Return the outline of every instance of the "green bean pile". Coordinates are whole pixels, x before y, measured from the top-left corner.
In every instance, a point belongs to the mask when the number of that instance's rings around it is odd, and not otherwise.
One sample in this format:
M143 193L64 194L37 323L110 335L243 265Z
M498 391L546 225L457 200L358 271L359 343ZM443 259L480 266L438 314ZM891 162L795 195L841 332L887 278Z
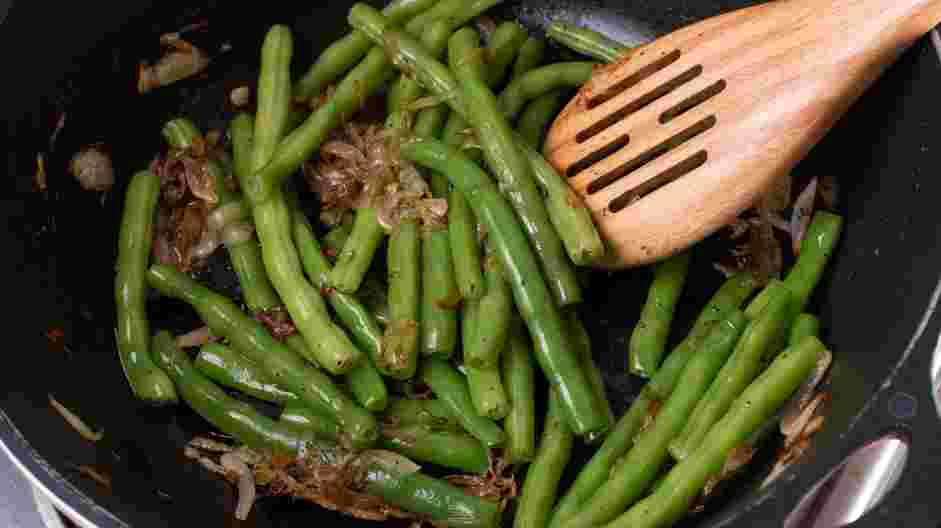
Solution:
M513 523L519 528L663 527L681 518L729 456L774 415L809 375L825 351L819 339L820 321L805 310L839 239L842 221L836 214L817 212L789 275L760 289L755 277L743 272L728 279L704 308L686 338L667 351L674 311L681 300L691 262L689 251L655 264L650 290L626 351L630 373L650 380L622 418L615 419L577 307L584 297L576 269L602 259L606 248L589 212L537 149L567 95L590 78L596 62L543 63L547 44L513 21L498 25L485 42L470 23L500 0L398 0L381 12L359 3L348 18L354 31L325 50L301 78L291 83L293 37L287 26L272 26L262 44L255 114L234 115L227 130L231 152L206 162L217 191L216 212L222 223L249 222L257 236L227 242L226 251L240 285L241 299L228 299L171 266L148 263L161 180L149 170L135 174L127 187L115 285L118 351L134 397L155 404L185 403L237 443L267 454L303 457L311 445L321 452L388 450L413 460L483 477L493 471L497 452L517 470L529 465ZM417 166L433 197L448 204L446 224L433 226L408 216L390 228L381 223L374 206L358 206L351 219L326 230L303 214L295 190L284 183L374 96L386 95L386 126L402 160ZM354 485L395 507L440 524L490 528L499 524L499 504L466 493L450 481L373 462ZM152 337L144 305L147 288L189 304L219 342L204 343L193 360L165 330ZM548 38L601 62L629 60L631 49L584 29L553 23ZM163 132L171 148L186 149L203 140L201 131L182 116L167 123ZM563 486L563 473L579 437L589 444L604 439L570 486ZM283 306L297 332L278 339L255 316ZM329 93L314 111L300 111L291 98L312 98ZM255 399L282 407L276 420L246 402ZM425 387L433 397L409 398L396 388ZM544 401L548 407L540 430L537 414ZM538 397L540 372L549 388ZM374 257L385 247L385 267Z

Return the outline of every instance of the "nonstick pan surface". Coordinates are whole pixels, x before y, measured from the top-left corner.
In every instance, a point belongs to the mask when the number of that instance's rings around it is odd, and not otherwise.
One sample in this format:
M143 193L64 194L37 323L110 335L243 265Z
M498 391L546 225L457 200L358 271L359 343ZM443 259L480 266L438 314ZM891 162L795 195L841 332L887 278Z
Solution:
M194 116L204 128L224 126L228 118L223 103L228 86L255 79L260 41L270 23L288 23L295 31L295 68L302 71L321 48L345 33L349 2L236 4L211 1L197 7L131 0L106 9L87 4L30 0L0 6L1 36L7 69L0 108L6 177L2 181L0 276L5 277L4 351L0 373L0 441L38 482L81 517L100 527L233 526L234 489L182 456L182 445L210 427L187 408L150 409L132 400L114 350L112 290L116 241L124 188L131 171L144 167L161 147L160 125L179 112ZM859 447L888 433L910 442L908 464L895 490L859 526L936 526L941 518L934 503L941 476L941 424L932 398L929 367L941 325L935 311L940 291L941 233L936 197L940 195L941 124L936 95L941 92L941 64L928 39L919 42L870 90L796 171L800 175L835 174L841 181L840 211L847 219L844 239L815 301L835 356L829 416L811 451L772 486L759 491L760 466L683 526L779 526L805 491ZM500 7L502 16L516 16L534 31L553 18L590 25L633 45L702 18L754 2L685 0L623 1L527 0ZM651 277L642 270L594 277L582 308L616 413L624 412L641 385L626 373L626 344ZM199 19L208 20L207 47L230 42L232 50L217 59L206 75L141 97L133 92L137 61L155 55L158 35ZM65 171L66 162L79 146L103 141L113 153L119 183L106 195L82 191ZM363 524L340 515L287 499L263 499L246 525L262 527ZM681 335L722 277L710 266L714 256L707 245L698 251L673 335ZM105 440L94 446L82 441L47 405L49 393L106 432ZM154 326L183 331L194 328L194 315L182 304L154 299ZM32 189L36 153L48 150L49 135L62 111L67 122L47 160L49 191L45 195ZM205 279L232 293L231 275L221 251ZM77 473L78 465L97 466L112 475L110 491ZM570 480L592 450L580 449L565 476ZM51 345L45 333L61 328L66 346Z

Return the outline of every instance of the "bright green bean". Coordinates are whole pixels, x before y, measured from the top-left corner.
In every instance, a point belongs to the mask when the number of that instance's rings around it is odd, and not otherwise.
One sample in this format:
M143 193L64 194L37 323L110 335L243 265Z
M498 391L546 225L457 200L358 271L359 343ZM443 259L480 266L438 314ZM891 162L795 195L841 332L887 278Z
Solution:
M509 463L518 464L529 462L534 457L536 450L535 411L535 379L531 353L532 347L522 325L518 321L511 329L508 345L502 356L502 374L510 405L509 411L504 421L504 428L507 438L505 449L505 455Z
M744 313L751 319L756 319L764 310L769 304L771 300L780 295L785 291L790 291L780 279L771 279L754 298L747 306Z
M384 424L391 427L423 426L429 428L456 431L463 431L459 422L444 402L440 400L423 400L400 398L392 398L388 407L382 414L382 419Z
M397 452L419 462L426 462L470 473L481 474L486 472L490 465L488 451L479 440L461 432L436 430L426 427L413 425L393 428L387 427L383 428L379 444L382 448Z
M349 436L353 445L364 447L372 444L378 437L377 425L373 417L337 388L329 378L313 366L305 362L283 344L274 339L261 324L245 314L229 299L211 291L187 276L168 266L155 265L147 272L147 280L151 286L165 295L183 300L192 306L215 335L226 337L234 348L256 363L277 383L298 396L304 404L335 419Z
M526 30L517 22L506 21L500 24L493 33L487 45L485 59L486 59L484 72L485 80L490 87L498 87L507 76L508 71L528 38Z
M420 274L421 266L421 248L418 222L414 219L403 219L390 236L387 259L389 290L389 301L391 321L385 332L383 347L383 369L389 371L395 378L408 379L414 375L418 364Z
M404 158L447 175L452 184L468 198L478 219L485 225L497 256L512 287L516 305L533 338L537 360L550 384L557 387L566 406L568 418L576 435L603 430L607 420L582 369L577 356L571 348L566 326L540 273L536 258L509 204L487 175L469 159L441 142L417 139L402 145L401 154Z
M191 148L195 143L203 138L202 133L191 120L185 117L179 117L170 120L165 123L162 129L162 134L169 145L173 148L183 150Z
M499 263L495 257L488 257L484 264L485 272L486 292L479 300L475 301L477 313L472 339L464 341L464 363L469 366L484 369L495 369L499 364L500 353L505 349L514 312L512 293Z
M699 448L673 468L655 492L609 524L606 528L666 528L687 514L693 501L701 492L708 478L720 472L732 450L741 445L772 416L811 373L824 349L823 345L816 337L808 336L797 345L780 354L758 379L751 383L735 401L722 419L713 426Z
M269 402L282 404L293 403L299 401L296 395L283 389L273 382L263 369L231 348L217 343L207 343L201 347L198 355L194 362L194 367L204 376L225 387L231 388L253 397Z
M565 90L556 90L538 97L528 104L517 122L517 130L527 144L535 149L540 150L549 127L559 113L566 101L564 97Z
M462 193L452 189L448 196L448 224L450 248L454 266L455 278L461 297L466 301L478 300L485 291L482 270L480 245L476 229L476 221L470 206Z
M513 524L514 528L542 528L547 526L563 472L570 459L574 441L573 435L565 421L564 412L559 395L552 389L549 395L549 405L537 455L527 471L522 493L519 502Z
M586 375L599 403L602 407L608 419L609 426L615 423L614 415L607 397L604 381L601 370L594 361L590 337L576 310L571 309L565 314L570 331L571 341L577 352Z
M336 441L340 439L342 431L337 423L331 419L320 414L302 405L296 404L289 404L282 410L279 421L295 425L299 428L313 431L316 437L330 439Z
M843 221L842 217L825 211L818 211L814 216L802 242L800 254L795 264L787 275L784 283L791 291L795 299L794 308L798 313L806 308L812 293L821 280L825 269L840 239Z
M457 347L458 333L458 308L460 297L455 280L449 235L446 226L425 225L423 229L421 253L421 320L420 327L422 356L452 357ZM433 196L437 198L445 198L448 194L448 181L443 175L432 173L430 177ZM416 126L416 133L423 134Z
M352 231L337 259L334 267L330 274L330 282L332 286L345 293L355 293L361 284L363 279L371 264L374 256L385 236L385 232L378 220L376 208L364 207L356 210L355 220Z
M560 22L552 22L546 29L547 37L580 54L588 56L607 63L612 63L629 56L632 50L631 48L613 40L600 33L590 29Z
M290 64L293 52L293 39L289 28L282 25L274 25L269 29L262 46L261 68L257 91L257 109L252 144L253 150L251 167L253 172L266 165L272 157L286 130L290 106L289 102L291 97Z
M528 102L553 91L564 88L578 88L591 78L596 63L588 62L567 62L547 65L532 70L513 80L501 93L499 97L499 106L508 120L515 120Z
M804 338L810 336L819 337L821 324L819 318L812 314L803 313L796 318L790 330L788 341L788 346L794 346Z
M116 338L120 361L126 378L134 395L141 400L157 404L175 403L178 398L173 382L155 365L150 353L150 327L145 308L145 298L146 290L145 275L151 252L153 219L160 192L160 178L149 171L140 171L132 177L126 192L119 236L117 268L114 285L114 295L117 315Z
M543 39L536 37L529 37L520 49L513 68L512 78L516 78L539 66L543 61L545 54L546 44Z
M658 369L664 353L675 309L685 284L690 262L690 254L685 252L658 263L654 270L654 277L649 289L647 298L638 322L633 331L629 346L629 366L631 373L646 378L652 377Z
M509 412L509 401L503 385L499 368L495 366L481 368L470 366L465 364L464 367L466 375L469 393L474 407L479 415L496 420L502 420Z
M488 448L496 447L502 445L505 439L504 432L491 420L477 414L468 391L467 382L462 375L446 361L434 358L424 360L421 372L421 379L428 385L438 398L444 402L466 430L473 436L482 442Z

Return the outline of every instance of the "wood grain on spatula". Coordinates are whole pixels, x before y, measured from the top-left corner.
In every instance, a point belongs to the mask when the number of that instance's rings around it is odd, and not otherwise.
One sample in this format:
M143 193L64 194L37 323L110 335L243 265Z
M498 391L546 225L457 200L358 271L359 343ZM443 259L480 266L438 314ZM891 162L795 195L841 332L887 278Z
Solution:
M600 68L562 112L547 135L544 151L548 160L565 176L590 207L612 254L598 266L612 269L633 267L657 261L691 246L729 223L754 204L775 179L787 174L830 129L835 122L904 50L941 21L941 0L780 0L714 17L672 33L640 49L625 60Z

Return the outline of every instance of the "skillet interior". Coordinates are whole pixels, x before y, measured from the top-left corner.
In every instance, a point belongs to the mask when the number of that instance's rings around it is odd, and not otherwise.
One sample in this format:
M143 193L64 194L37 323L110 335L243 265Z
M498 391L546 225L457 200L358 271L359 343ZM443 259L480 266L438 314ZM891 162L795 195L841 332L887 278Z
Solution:
M289 23L295 31L295 69L304 70L316 52L346 32L345 15L351 2L330 2L320 6L267 3L247 13L213 0L199 10L168 3L129 2L114 10L93 14L68 5L35 0L15 4L0 36L9 51L35 41L36 28L57 36L57 43L12 56L11 71L19 73L1 110L8 148L1 215L8 228L0 236L8 255L0 264L7 281L7 364L0 371L0 438L23 458L26 444L6 429L12 423L40 458L27 458L34 471L42 464L71 484L43 475L44 481L75 501L87 496L116 519L86 503L75 506L105 527L120 520L142 527L171 525L229 526L235 498L230 487L182 457L182 444L208 427L187 408L149 409L132 402L114 350L112 284L117 226L127 174L144 166L161 147L159 126L177 112L195 116L203 127L224 127L223 99L232 81L254 80L261 37L271 22ZM816 301L837 359L833 374L834 400L828 422L808 460L827 467L846 442L865 440L870 428L849 425L902 354L923 317L937 281L935 267L941 254L933 199L941 184L928 176L941 159L941 150L931 143L941 130L941 122L927 113L941 85L937 56L924 40L889 71L798 169L801 174L834 173L842 179L841 211L848 219L844 240ZM502 10L534 28L555 17L591 25L633 44L704 17L753 3L744 1L579 2L575 0L525 0L525 8L513 2ZM643 271L595 277L583 309L617 414L624 411L641 384L626 375L626 343L650 277ZM144 96L133 94L136 61L155 52L157 36L203 16L210 22L209 39L234 45L209 71L209 76ZM101 140L112 149L119 182L107 197L82 191L64 170L69 157L80 145ZM297 526L316 521L352 525L351 519L288 500L263 499L253 516L256 527ZM720 280L708 247L698 253L675 327L684 330ZM106 432L106 440L93 447L83 442L47 407L48 392ZM50 192L47 198L31 190L36 151L44 150L59 109L67 110L67 123L47 161ZM757 495L738 488L688 524L707 525L729 520L744 512ZM183 331L194 327L191 313L179 304L161 301L155 307L154 326ZM114 485L109 493L75 472L74 465L91 464L110 472ZM69 352L50 347L43 333L54 326L64 329ZM208 279L221 289L233 285L220 256ZM571 464L568 479L591 452L581 449ZM922 377L897 382L928 384L927 370ZM750 485L761 476L751 474L741 484ZM930 324L927 333L932 341L937 330ZM933 409L919 417L938 418ZM809 473L807 462L796 471Z

